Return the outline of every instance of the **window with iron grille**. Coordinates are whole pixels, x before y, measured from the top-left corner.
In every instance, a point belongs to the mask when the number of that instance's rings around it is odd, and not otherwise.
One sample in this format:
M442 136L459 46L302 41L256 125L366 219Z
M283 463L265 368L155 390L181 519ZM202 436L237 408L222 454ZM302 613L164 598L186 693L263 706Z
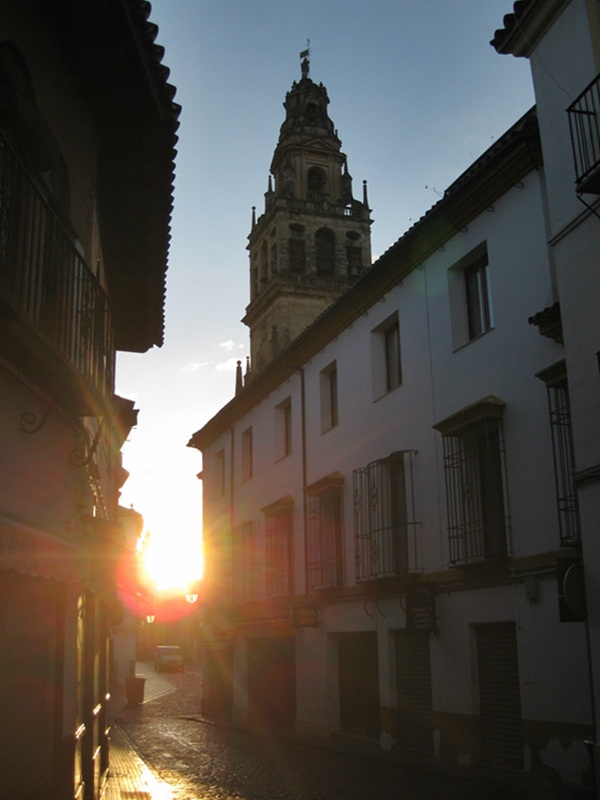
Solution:
M292 592L292 508L290 504L265 512L266 566L266 593L268 597L287 595Z
M309 488L307 498L308 574L309 590L317 590L337 587L342 585L343 579L342 556L342 488L338 480L337 485L325 484L320 487Z
M257 563L255 522L247 521L234 528L233 535L233 601L250 601L257 598Z
M449 429L445 423L436 426L443 434L450 556L451 563L464 563L504 557L508 554L509 522L506 493L504 444L501 415L504 405L502 401L490 400L469 409L464 416L465 425ZM460 421L461 415L457 415L453 422Z
M560 536L561 544L566 545L580 542L580 521L577 494L573 478L574 466L574 451L569 394L565 363L561 362L537 375L545 382L547 388L554 461L554 468Z
M396 577L406 573L416 560L416 545L410 541L408 530L416 527L412 473L412 457L416 451L398 451L383 459L376 461L353 472L355 554L356 576L357 581Z

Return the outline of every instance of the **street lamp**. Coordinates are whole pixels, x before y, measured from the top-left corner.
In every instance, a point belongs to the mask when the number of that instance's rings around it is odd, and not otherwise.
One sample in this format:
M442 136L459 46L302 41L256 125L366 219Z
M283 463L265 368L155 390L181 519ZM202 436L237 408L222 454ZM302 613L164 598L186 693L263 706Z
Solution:
M195 581L189 585L185 595L186 601L190 604L194 604L198 601L199 595L199 582Z

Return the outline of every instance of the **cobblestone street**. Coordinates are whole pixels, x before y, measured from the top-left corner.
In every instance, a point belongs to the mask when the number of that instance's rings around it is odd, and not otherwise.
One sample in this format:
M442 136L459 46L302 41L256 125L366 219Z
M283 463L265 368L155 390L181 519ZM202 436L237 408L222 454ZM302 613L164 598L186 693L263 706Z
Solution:
M200 715L200 677L194 672L167 677L176 690L136 706L123 705L117 712L117 725L161 782L161 790L151 794L153 800L294 800L364 800L374 798L397 800L520 800L533 797L511 781L468 781L456 776L406 767L384 760L300 743L285 735L251 733L212 723ZM557 797L561 795L535 793L536 798Z

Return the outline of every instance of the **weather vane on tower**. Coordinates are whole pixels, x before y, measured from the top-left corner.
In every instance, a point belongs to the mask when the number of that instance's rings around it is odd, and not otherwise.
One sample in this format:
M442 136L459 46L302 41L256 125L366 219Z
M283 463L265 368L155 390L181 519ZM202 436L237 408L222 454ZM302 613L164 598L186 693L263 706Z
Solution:
M307 46L299 55L300 59L303 59L301 64L302 74L302 78L308 78L309 74L310 66L309 58L310 52L310 39L307 39Z

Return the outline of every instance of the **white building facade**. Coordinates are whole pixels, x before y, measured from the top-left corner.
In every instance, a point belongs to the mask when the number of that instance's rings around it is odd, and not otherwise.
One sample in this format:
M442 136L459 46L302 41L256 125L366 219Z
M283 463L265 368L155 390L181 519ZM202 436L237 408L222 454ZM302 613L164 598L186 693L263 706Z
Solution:
M598 202L600 157L599 98L600 52L600 11L598 4L579 0L564 0L550 3L532 2L515 6L514 13L505 18L503 29L497 31L492 43L499 52L530 59L544 154L548 210L548 243L556 281L557 309L565 346L564 379L568 386L573 428L573 478L580 521L581 549L580 563L573 564L574 589L586 606L590 667L594 688L593 695L596 775L600 774L599 732L600 706L600 561L597 539L600 522L600 274L596 266L600 226Z
M275 723L304 736L375 742L402 757L505 770L528 779L590 790L593 780L586 740L592 737L593 719L585 611L563 577L581 558L581 533L587 524L574 501L573 444L564 366L569 350L553 311L560 298L550 241L546 171L535 110L518 122L447 190L443 198L378 260L366 274L251 381L189 441L203 453L206 610L204 711L244 724Z

